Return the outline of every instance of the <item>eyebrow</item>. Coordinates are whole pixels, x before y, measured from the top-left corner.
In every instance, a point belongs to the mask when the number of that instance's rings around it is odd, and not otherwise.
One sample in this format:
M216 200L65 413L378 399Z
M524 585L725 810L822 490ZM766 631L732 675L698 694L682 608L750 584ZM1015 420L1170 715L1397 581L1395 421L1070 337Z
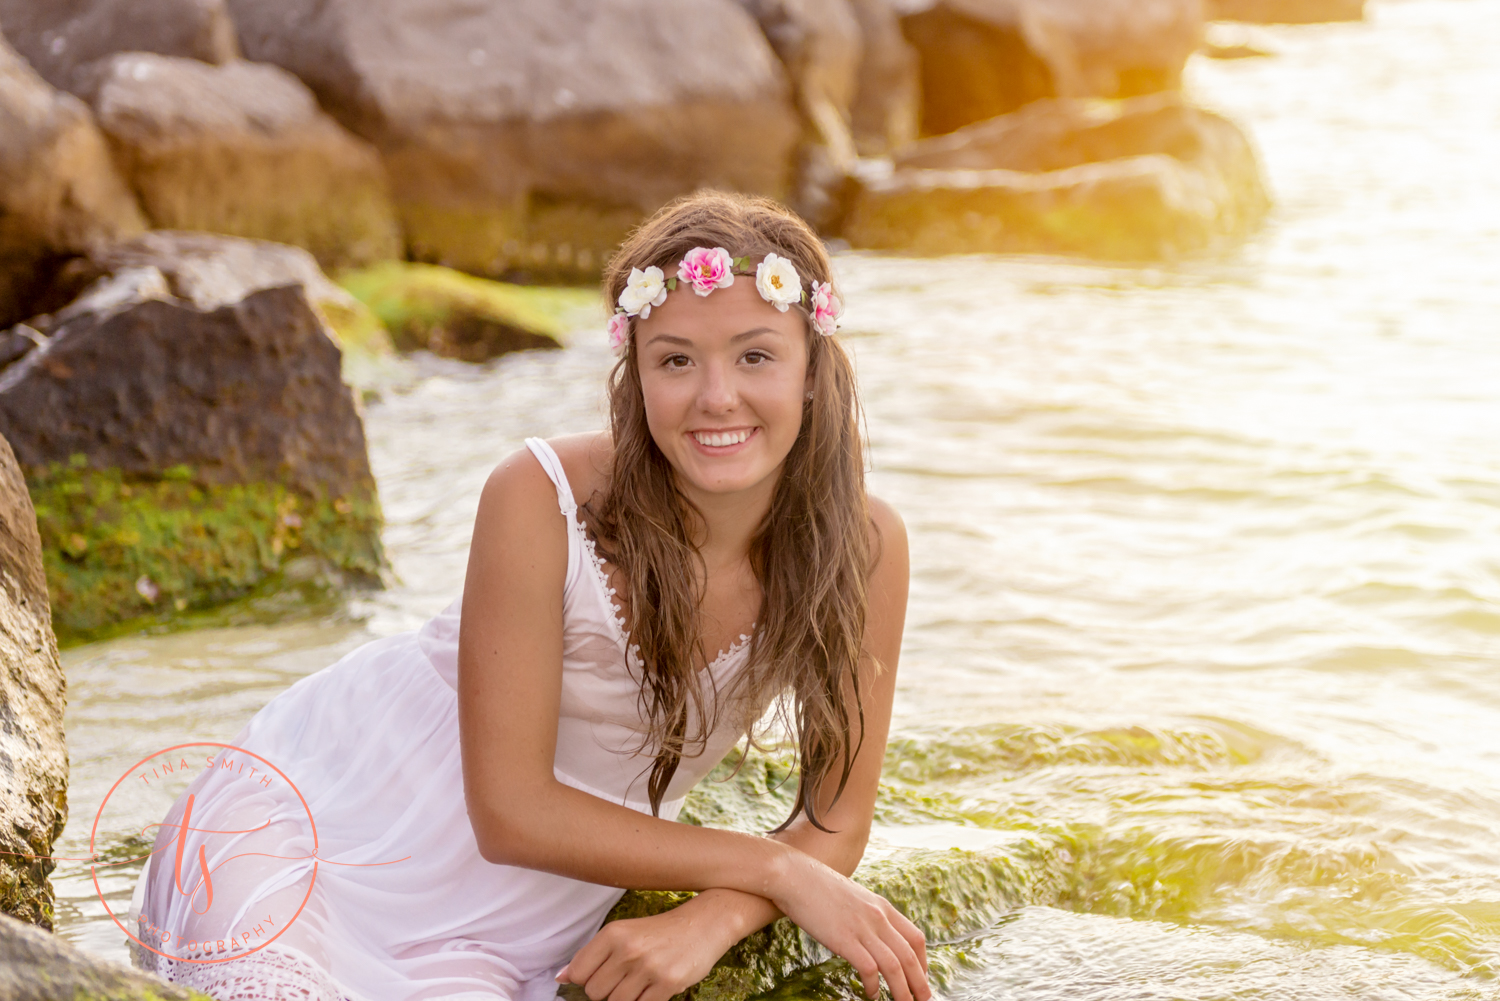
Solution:
M686 346L691 346L692 342L686 338L664 333L652 336L646 343L649 345L661 341L671 344ZM737 343L762 334L770 333L774 334L779 332L771 328L762 326L734 335L731 339L731 343Z

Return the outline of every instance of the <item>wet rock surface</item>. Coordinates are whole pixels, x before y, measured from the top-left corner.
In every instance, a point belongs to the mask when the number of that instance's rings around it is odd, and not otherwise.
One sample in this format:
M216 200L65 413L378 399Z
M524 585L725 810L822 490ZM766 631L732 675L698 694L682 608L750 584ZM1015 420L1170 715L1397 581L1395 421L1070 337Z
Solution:
M854 246L933 253L984 252L1065 252L1126 259L1152 259L1205 250L1243 235L1264 216L1269 203L1252 146L1236 126L1217 115L1192 107L1171 93L1117 102L1107 107L1070 100L1038 101L1015 113L907 147L893 159L893 170L866 176L844 235Z
M799 126L785 74L752 17L732 0L575 0L547 5L511 0L480 5L438 5L411 0L234 0L229 5L245 56L285 67L306 82L335 117L382 150L411 256L480 274L593 275L632 224L672 197L706 185L780 196L786 192Z
M53 86L72 92L78 86L80 73L93 61L118 52L142 52L184 57L217 64L237 57L235 34L223 0L5 0L0 0L0 27L23 57Z
M135 198L117 171L107 143L81 101L50 86L0 37L0 192L0 326L8 326L33 312L32 303L55 271L68 257L142 231L146 225Z
M63 728L66 685L51 627L41 542L34 512L21 471L7 442L0 436L0 720L4 724L0 731L0 912L49 929L53 921L53 894L48 877L56 866L48 857L67 820L68 761Z
M209 1001L206 996L139 971L92 956L53 934L0 915L0 996L10 1001L158 1001Z
M325 267L348 266L399 256L403 246L381 158L371 145L351 134L320 109L311 91L293 75L278 67L235 60L216 67L193 59L127 52L93 63L79 92L89 101L153 227L207 231L293 244L310 250Z
M1092 97L1123 98L1179 88L1185 62L1199 45L1203 29L1203 9L1199 0L939 0L910 6L902 21L903 32L920 54L922 106L921 127L925 135L943 134L1014 110L1031 101L1053 97Z
M56 629L63 638L80 638L136 616L178 612L221 602L248 592L294 556L314 558L336 575L374 582L383 565L379 510L361 422L351 391L340 379L340 351L300 284L261 289L228 304L203 309L174 295L161 269L145 266L122 268L50 318L43 343L0 373L0 432L11 441L35 502Z

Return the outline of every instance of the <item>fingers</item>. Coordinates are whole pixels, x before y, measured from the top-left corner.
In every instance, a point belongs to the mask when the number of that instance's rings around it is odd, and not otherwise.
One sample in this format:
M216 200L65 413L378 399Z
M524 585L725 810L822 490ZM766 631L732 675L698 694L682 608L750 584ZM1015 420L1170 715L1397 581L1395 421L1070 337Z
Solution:
M608 993L608 1001L637 1001L651 984L651 979L644 971L636 970L623 977Z
M906 997L916 1001L927 1001L931 993L927 980L925 970L910 942L905 939L897 928L892 926L887 934L886 943L900 965L900 978L906 988ZM898 1001L905 1001L901 993L888 976L887 981Z
M874 999L878 996L880 983L880 972L878 962L869 952L864 952L858 955L850 955L845 957L853 967L861 982L864 994L869 998Z
M891 992L894 1001L915 1001L912 990L909 984L906 971L892 948L883 939L869 943L869 951L879 967L880 972Z
M892 925L915 954L925 977L928 971L928 964L925 946L925 936L920 929L896 908L888 903L888 908Z

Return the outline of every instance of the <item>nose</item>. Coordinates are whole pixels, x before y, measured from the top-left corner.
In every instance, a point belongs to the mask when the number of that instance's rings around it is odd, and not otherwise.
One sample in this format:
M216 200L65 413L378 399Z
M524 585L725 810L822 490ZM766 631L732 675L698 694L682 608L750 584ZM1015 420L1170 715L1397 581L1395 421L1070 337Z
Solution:
M719 415L730 413L738 407L738 397L732 372L724 365L716 361L712 361L702 366L703 378L698 397L698 406L704 413Z

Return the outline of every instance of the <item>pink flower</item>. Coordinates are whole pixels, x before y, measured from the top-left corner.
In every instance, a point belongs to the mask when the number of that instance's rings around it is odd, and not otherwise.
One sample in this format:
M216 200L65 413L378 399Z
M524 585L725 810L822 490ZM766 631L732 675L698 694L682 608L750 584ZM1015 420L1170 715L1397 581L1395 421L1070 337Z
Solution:
M724 248L714 248L696 247L689 251L679 264L677 276L680 281L691 284L695 293L700 296L706 296L715 289L730 286L734 280L732 258Z
M811 300L814 322L821 334L825 336L832 335L836 330L843 308L841 300L832 290L831 283L826 282L821 284L814 283Z
M629 336L629 325L630 317L624 313L615 313L610 318L607 326L609 347L618 355L624 352Z

